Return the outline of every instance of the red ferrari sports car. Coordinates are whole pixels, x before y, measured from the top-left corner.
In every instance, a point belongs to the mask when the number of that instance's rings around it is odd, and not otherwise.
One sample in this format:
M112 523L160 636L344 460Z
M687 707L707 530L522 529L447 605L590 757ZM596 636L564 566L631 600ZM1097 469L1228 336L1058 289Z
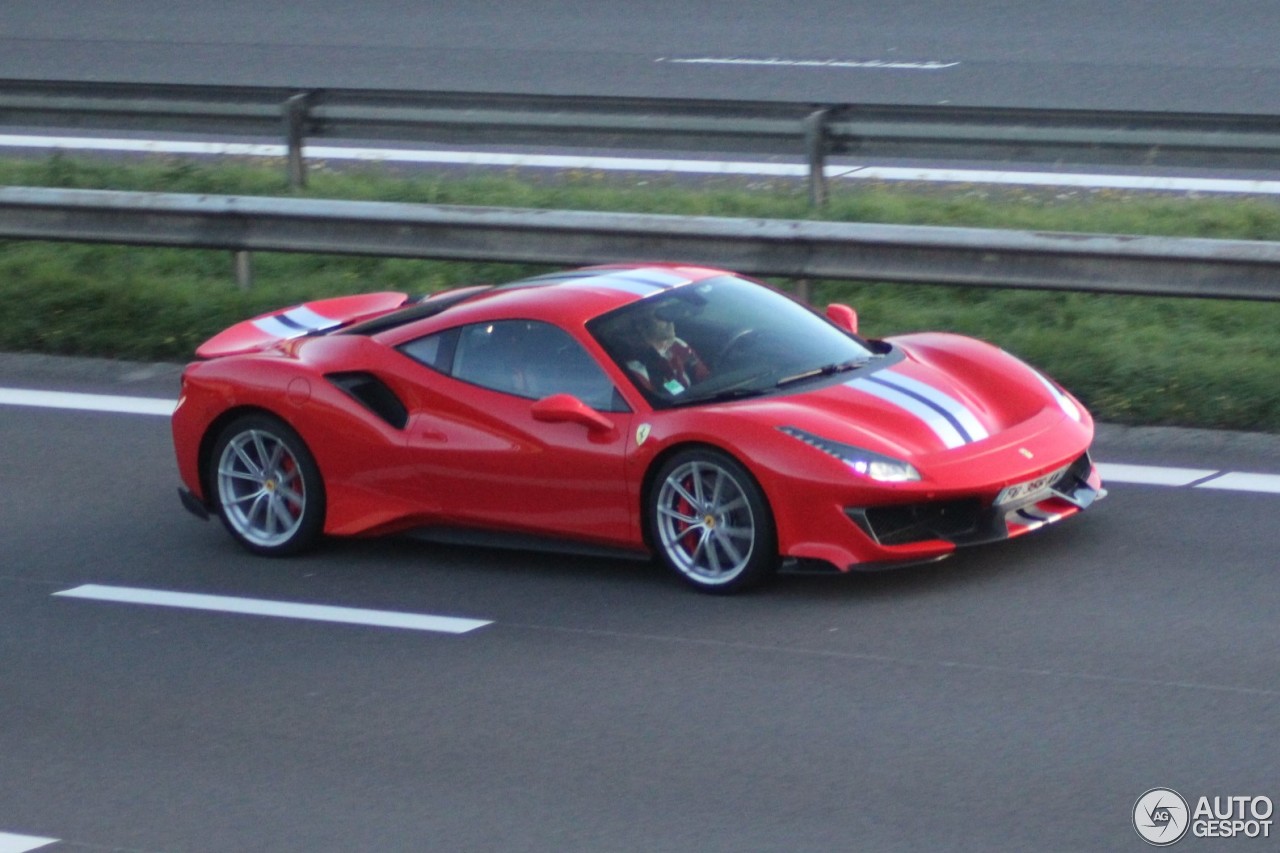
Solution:
M926 333L873 341L857 336L854 310L835 304L822 315L777 290L722 270L674 265L601 266L411 299L400 293L377 293L316 301L241 322L204 343L186 371L172 425L185 505L200 516L219 515L234 538L251 551L268 555L295 553L321 538L419 530L495 544L561 544L656 555L683 579L707 592L739 589L780 569L850 569L940 559L962 546L1014 537L1076 514L1105 493L1088 453L1094 427L1085 407L1047 377L995 346L952 334Z

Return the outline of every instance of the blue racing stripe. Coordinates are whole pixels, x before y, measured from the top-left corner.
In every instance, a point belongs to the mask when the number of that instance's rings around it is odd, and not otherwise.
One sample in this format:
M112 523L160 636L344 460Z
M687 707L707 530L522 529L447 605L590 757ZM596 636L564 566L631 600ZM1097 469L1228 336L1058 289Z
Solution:
M875 383L892 389L908 396L933 410L943 417L959 433L966 443L971 443L976 440L973 436L952 413L932 400L908 388L885 379L880 375L865 377L865 381Z
M280 313L282 314L273 315L271 319L273 319L283 325L302 332L311 331L310 327L306 326L287 316L287 313Z

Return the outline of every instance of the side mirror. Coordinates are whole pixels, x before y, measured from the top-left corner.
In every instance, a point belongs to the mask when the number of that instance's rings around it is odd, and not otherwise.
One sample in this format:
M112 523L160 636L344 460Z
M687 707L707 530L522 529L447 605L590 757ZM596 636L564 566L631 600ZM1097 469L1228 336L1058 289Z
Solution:
M534 420L551 423L579 423L593 432L609 431L614 429L613 422L572 395L561 392L536 401L530 409Z
M833 303L826 306L826 317L839 327L853 334L857 334L857 313L851 306L839 303Z

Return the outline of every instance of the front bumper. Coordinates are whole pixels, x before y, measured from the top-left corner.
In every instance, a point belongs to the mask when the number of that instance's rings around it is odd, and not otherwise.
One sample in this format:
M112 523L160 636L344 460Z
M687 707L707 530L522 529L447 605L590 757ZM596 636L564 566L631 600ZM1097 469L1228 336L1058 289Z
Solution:
M997 506L993 502L1006 483L975 491L954 491L929 500L861 505L811 504L803 515L806 530L783 546L784 565L810 566L823 562L841 571L879 570L934 561L949 556L960 548L1018 537L1075 515L1105 495L1099 476L1084 450L1049 485L1047 491L1035 492L1011 504Z
M210 512L207 506L189 489L184 486L178 488L180 500L184 508L198 518L207 521L210 517Z
M845 508L848 516L876 545L889 547L922 544L935 541L959 547L988 543L1018 536L1078 512L1105 495L1087 452L1070 465L1051 483L1046 491L1029 496L1026 500L1001 506L986 504L977 497L896 505Z

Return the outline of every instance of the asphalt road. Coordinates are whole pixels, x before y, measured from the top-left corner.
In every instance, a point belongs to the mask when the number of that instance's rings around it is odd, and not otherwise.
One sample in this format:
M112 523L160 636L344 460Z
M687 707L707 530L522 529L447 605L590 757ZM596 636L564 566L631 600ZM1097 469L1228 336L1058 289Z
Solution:
M468 0L264 3L243 1L141 0L87 3L70 0L6 0L0 20L0 78L104 80L578 94L1204 111L1274 112L1280 85L1280 54L1275 49L1280 7L1265 0L1160 0L1060 0L1054 3L1013 3L984 0L872 2L865 0L762 0L750 4L713 0L680 3L603 0L586 5L560 0L486 4ZM726 58L764 64L720 64Z
M215 523L201 523L178 507L166 418L0 405L0 850L7 834L61 839L43 851L616 850L1145 850L1129 814L1145 790L1167 785L1187 796L1280 796L1275 725L1280 704L1276 509L1280 496L1120 485L1090 513L1034 536L963 554L937 566L835 578L787 577L757 593L724 599L696 594L647 564L387 540L336 542L305 558L274 561L247 556ZM83 583L467 617L493 624L454 635L55 597ZM1280 471L1280 443L1267 437L1106 428L1097 453L1103 461ZM172 368L0 355L0 386L165 397L177 392ZM1261 841L1185 838L1176 849L1275 849Z
M1276 495L1119 485L1098 508L1066 525L927 568L828 579L787 578L756 594L725 599L695 595L646 564L432 545L403 540L336 543L302 560L266 561L243 554L215 524L203 524L181 511L164 418L0 406L0 850L20 849L17 834L59 839L47 851L610 850L1143 850L1129 814L1144 790L1167 785L1188 796L1280 795L1275 724L1280 708ZM1275 111L1278 7L1256 2L868 3L723 3L521 3L295 3L7 0L0 22L0 77L1187 110ZM481 618L493 624L459 636L70 599L53 595L86 583ZM1147 430L1105 430L1098 451L1104 461L1280 472L1275 440ZM172 397L174 373L163 369L0 356L0 385ZM1176 849L1274 849L1274 843L1185 838ZM781 60L759 65L686 62L709 59Z

